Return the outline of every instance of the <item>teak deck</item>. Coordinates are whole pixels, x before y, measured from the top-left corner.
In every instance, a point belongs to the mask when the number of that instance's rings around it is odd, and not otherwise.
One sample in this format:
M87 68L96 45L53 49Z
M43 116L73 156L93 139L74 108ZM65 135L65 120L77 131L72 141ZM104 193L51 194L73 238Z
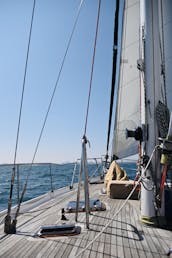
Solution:
M89 185L91 198L98 198L106 204L107 211L93 212L90 216L90 230L85 229L85 213L79 213L78 222L82 229L81 234L76 236L66 237L39 238L35 236L41 226L56 224L61 224L61 209L66 207L68 202L76 199L76 191L64 188L32 200L22 205L21 213L18 218L17 229L17 234L13 235L6 235L2 232L4 227L3 220L5 215L4 211L0 213L0 257L14 257L18 258L33 257L50 257L48 258L59 257L70 258L74 257L90 243L90 242L101 230L109 221L122 204L124 200L109 199L106 195L101 195L100 190L102 185ZM136 200L129 200L118 215L114 219L110 225L88 249L84 251L80 257L101 258L114 257L123 258L138 257L142 258L149 257L167 257L167 252L172 246L172 231L143 225L139 219L140 213L139 206L140 202ZM66 217L70 220L65 223L74 223L75 214L71 213L66 213Z

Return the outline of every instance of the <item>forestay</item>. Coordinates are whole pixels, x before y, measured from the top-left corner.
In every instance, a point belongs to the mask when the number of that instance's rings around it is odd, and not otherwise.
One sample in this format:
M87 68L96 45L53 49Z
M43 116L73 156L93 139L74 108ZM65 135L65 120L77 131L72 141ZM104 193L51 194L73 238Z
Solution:
M122 41L120 70L117 99L117 103L114 134L112 154L118 156L116 157L123 158L138 153L138 142L136 142L134 138L130 138L126 139L125 132L126 128L130 130L137 128L140 124L140 86L139 71L137 68L137 61L139 58L139 29L140 19L139 17L140 1L135 0L131 1L125 1L123 22Z

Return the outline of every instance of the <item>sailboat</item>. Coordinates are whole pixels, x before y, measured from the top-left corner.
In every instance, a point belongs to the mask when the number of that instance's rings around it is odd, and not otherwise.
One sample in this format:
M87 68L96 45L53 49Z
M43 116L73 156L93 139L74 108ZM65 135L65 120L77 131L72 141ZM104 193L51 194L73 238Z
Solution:
M141 200L129 200L130 194L126 200L112 199L100 192L101 185L88 185L87 156L86 146L88 142L85 133L82 140L81 172L85 171L84 188L79 182L78 187L69 190L65 188L55 192L53 199L43 198L40 204L39 199L33 200L34 206L30 203L23 204L22 209L29 212L18 216L17 230L5 235L3 225L0 225L1 242L0 257L83 257L105 257L155 257L153 256L164 257L172 252L171 247L172 232L169 230L171 221L170 204L172 200L170 196L172 190L169 182L165 180L170 168L170 162L171 146L171 123L168 116L171 109L170 96L171 80L170 65L172 61L169 48L171 41L170 27L171 23L172 2L168 0L164 1L160 0L124 0L123 15L118 14L122 1L116 1L116 17L123 20L122 27L121 48L114 46L114 51L118 50L118 59L116 59L116 70L119 74L119 80L116 76L116 112L114 134L113 138L112 159L121 159L133 155L138 154L139 177L136 184L141 183ZM86 215L78 211L76 218L71 214L64 214L64 206L74 198L85 197ZM106 205L106 210L90 212L89 203L89 198L100 198ZM160 222L159 217L166 217L169 224ZM56 231L63 233L66 229L71 232L57 236ZM61 215L67 217L65 223L61 221ZM76 222L77 234L74 234L74 221ZM45 233L45 237L39 237ZM108 159L108 152L105 158ZM49 227L50 223L54 226Z

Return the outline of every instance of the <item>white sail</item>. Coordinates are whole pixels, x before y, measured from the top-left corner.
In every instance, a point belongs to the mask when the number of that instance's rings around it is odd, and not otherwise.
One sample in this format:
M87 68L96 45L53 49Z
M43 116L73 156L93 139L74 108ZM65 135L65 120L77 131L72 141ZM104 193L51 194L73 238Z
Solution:
M134 138L130 138L126 139L125 131L127 127L127 129L132 130L136 128L140 125L140 87L139 72L137 68L137 61L139 58L139 35L140 13L139 14L140 6L140 0L126 0L125 2L123 22L122 45L121 54L120 73L118 90L116 114L115 125L112 154L118 156L116 157L123 158L138 153L138 142L136 142Z

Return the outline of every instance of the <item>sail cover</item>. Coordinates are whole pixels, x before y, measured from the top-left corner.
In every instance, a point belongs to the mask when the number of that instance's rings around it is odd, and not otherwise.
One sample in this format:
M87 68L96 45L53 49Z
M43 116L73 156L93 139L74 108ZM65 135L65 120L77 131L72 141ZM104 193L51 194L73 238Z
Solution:
M140 0L126 0L124 6L123 21L121 51L120 70L118 87L117 100L114 135L113 142L112 155L116 155L118 158L122 158L130 156L138 153L138 143L134 138L130 138L126 139L126 133L125 135L126 128L130 130L135 130L140 124L140 86L139 71L137 68L137 61L139 58L139 36L140 14Z

